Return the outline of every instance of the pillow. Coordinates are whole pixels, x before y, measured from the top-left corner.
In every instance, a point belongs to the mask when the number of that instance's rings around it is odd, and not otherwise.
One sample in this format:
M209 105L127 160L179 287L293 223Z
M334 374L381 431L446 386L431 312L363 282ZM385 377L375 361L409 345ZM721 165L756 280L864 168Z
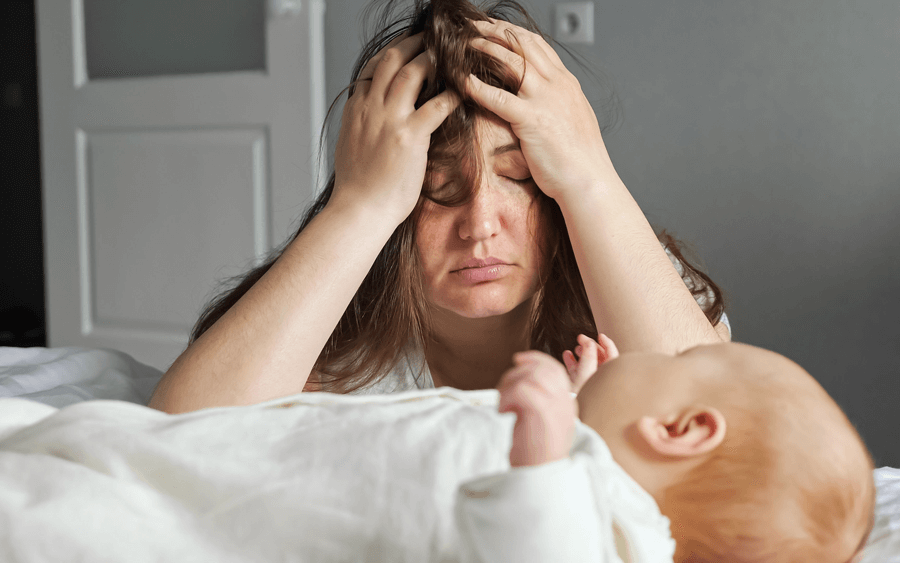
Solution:
M877 493L875 523L862 559L860 563L900 563L900 469L888 467L883 467L875 470L874 474Z
M159 370L138 362L126 353L112 350L69 347L43 348L39 347L29 348L0 347L0 397L18 397L32 400L59 408L86 400L119 400L146 405L162 374Z

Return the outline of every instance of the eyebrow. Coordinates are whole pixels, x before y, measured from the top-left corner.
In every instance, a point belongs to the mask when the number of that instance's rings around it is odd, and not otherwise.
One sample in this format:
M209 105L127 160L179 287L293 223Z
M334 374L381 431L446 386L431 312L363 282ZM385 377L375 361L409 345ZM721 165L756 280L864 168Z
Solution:
M509 152L516 151L520 151L520 146L518 141L506 144L496 147L493 151L491 155L495 157Z

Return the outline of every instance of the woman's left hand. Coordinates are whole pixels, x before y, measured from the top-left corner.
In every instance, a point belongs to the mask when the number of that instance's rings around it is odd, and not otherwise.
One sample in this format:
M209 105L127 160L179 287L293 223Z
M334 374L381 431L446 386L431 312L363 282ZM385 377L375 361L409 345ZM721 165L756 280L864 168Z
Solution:
M487 39L481 38L473 40L473 46L524 74L520 90L517 95L486 84L470 74L467 91L476 102L510 124L512 131L520 141L521 149L536 183L545 194L557 200L570 194L575 196L602 183L615 173L607 153L596 116L574 75L568 71L555 51L542 37L509 23L501 21L484 22L475 20L474 24L485 37L507 42L510 32L517 38L523 56Z

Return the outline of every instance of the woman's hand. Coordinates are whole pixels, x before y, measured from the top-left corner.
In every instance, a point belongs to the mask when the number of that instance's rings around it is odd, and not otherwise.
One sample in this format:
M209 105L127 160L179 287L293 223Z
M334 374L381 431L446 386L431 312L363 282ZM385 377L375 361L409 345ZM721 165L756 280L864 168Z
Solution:
M504 373L497 387L500 393L498 412L513 412L517 415L510 454L510 462L513 467L537 465L554 461L568 457L574 435L578 407L571 395L571 383L565 367L561 363L544 353L535 350L514 354L514 367Z
M473 41L473 46L499 60L520 73L524 72L522 84L517 95L486 84L471 75L467 84L468 92L475 101L509 123L513 132L520 141L521 149L536 183L543 192L557 201L568 194L575 196L601 183L615 173L607 153L596 116L577 80L565 67L557 54L542 37L509 23L500 21L487 22L475 21L475 25L484 36L507 42L510 32L517 39L523 56L487 39L480 38Z
M584 385L594 374L600 365L618 357L619 353L615 344L609 337L601 333L596 341L582 334L577 337L578 344L573 351L563 351L563 360L572 384L572 392L577 394Z
M424 180L431 134L459 104L458 99L449 92L440 93L416 110L414 105L431 65L428 56L422 49L422 35L409 37L400 36L375 55L362 71L354 92L344 108L335 156L335 200L352 201L376 208L394 218L398 224L407 217L417 203Z

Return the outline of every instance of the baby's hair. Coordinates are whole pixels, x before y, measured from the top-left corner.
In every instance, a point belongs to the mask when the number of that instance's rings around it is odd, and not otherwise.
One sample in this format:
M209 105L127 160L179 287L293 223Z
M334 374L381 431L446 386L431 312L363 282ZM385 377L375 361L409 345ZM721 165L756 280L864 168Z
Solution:
M852 425L847 424L867 457L868 479L837 469L848 465L840 459L830 459L823 447L819 460L802 459L792 453L803 448L786 443L778 430L791 423L789 410L776 408L760 394L759 408L731 407L727 437L708 459L688 473L686 477L665 491L661 509L670 518L672 534L677 546L674 561L678 563L846 563L864 546L873 522L875 491L872 475L872 459ZM839 542L849 531L866 529L853 554L839 553L846 545ZM833 457L843 456L837 448Z

